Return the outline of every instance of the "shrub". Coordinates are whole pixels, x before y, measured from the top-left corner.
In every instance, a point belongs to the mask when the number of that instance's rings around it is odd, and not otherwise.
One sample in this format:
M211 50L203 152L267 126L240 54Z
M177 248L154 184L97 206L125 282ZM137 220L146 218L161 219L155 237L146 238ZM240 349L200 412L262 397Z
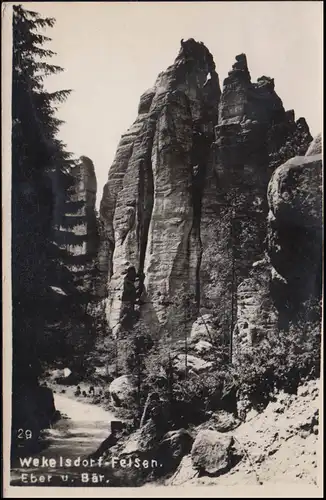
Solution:
M236 368L237 386L242 395L246 395L253 405L257 407L265 406L271 398L275 389L292 393L296 393L299 384L307 380L320 377L320 354L321 334L320 322L316 320L316 315L314 321L306 321L307 316L299 317L289 326L288 330L277 333L255 346L251 346L243 350L237 360Z

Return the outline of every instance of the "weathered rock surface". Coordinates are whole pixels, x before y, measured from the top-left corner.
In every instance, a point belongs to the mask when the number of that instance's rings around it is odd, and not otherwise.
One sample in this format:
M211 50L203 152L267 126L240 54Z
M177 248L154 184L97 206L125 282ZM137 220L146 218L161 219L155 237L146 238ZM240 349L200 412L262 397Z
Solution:
M121 140L103 192L100 211L103 230L98 258L103 280L100 288L108 294L106 313L111 328L117 336L126 316L143 318L156 331L166 324L172 309L176 324L187 326L174 329L176 337L184 338L184 330L191 331L191 325L199 314L213 314L223 332L231 336L237 321L237 312L243 316L238 325L247 323L247 300L252 291L257 315L259 304L257 283L248 282L239 289L239 311L236 298L238 285L249 277L253 263L264 258L268 208L266 193L273 170L293 156L305 154L310 143L310 152L315 151L308 126L303 118L295 119L294 110L286 111L270 77L264 76L252 83L245 54L240 54L224 82L222 95L212 55L203 44L190 40L182 41L180 51L173 65L159 75L153 87L141 96L136 120ZM136 273L132 282L140 281L140 290L125 301L125 276L132 268ZM184 304L189 298L194 306L186 316ZM262 296L266 296L267 287L261 289ZM201 340L209 340L204 333ZM275 317L269 319L272 326ZM274 266L279 275L284 275Z
M207 353L212 351L213 347L211 343L203 340L201 340L194 345L194 350L199 354Z
M89 158L82 156L77 164L69 169L69 174L70 180L64 195L56 198L54 214L54 242L58 247L66 252L66 257L65 259L67 267L73 277L76 289L81 292L90 291L95 287L95 283L94 278L96 273L94 267L97 256L99 241L99 230L96 218L96 209L95 209L97 189L97 182L93 163Z
M165 432L162 426L157 426L151 418L146 424L128 436L117 441L116 445L107 450L103 450L106 460L119 457L119 460L136 460L147 461L149 467L131 467L132 470L122 466L116 465L118 475L126 478L130 485L138 484L152 477L160 477L175 471L184 456L190 453L193 441L193 438L187 430L181 429Z
M237 322L233 337L233 359L236 360L237 356L244 347L249 347L259 343L262 340L274 334L278 326L278 314L271 295L271 285L272 279L271 266L267 259L255 262L248 278L243 280L237 289Z
M132 434L128 437L120 453L122 457L123 456L140 456L145 453L150 453L153 449L157 447L159 441L161 436L158 436L156 427L150 419L143 427L137 430Z
M93 163L89 158L82 156L78 164L70 169L70 174L72 178L72 184L69 188L65 200L61 204L57 199L56 216L57 227L56 230L56 241L60 247L64 248L73 255L95 255L97 251L97 228L95 214L95 210L97 187L96 177Z
M268 217L268 252L271 263L275 270L275 295L282 304L278 304L281 310L286 308L295 309L303 302L309 298L320 297L321 291L322 234L322 154L305 155L292 158L274 172L268 187L268 199L270 211ZM314 151L314 145L310 151ZM317 151L319 146L317 141Z
M233 330L236 314L235 297L237 285L247 277L253 263L263 258L264 254L266 230L266 219L268 211L266 196L267 185L274 168L295 154L304 154L312 138L304 118L294 122L294 112L286 112L281 100L274 90L274 79L264 76L252 83L245 54L236 57L236 61L224 82L219 108L219 117L215 132L216 138L212 146L213 157L208 166L209 175L203 192L202 207L201 234L206 236L202 240L203 250L200 271L201 306L213 309L218 304L221 311L219 320Z
M218 78L212 56L204 45L191 39L183 43L175 63L159 76L153 88L141 96L138 119L121 141L104 190L101 205L101 217L104 227L104 235L99 254L101 269L109 283L108 318L113 327L120 317L122 284L121 274L126 262L135 267L138 273L145 271L147 295L147 305L143 307L144 313L150 316L151 321L163 322L167 305L185 290L195 297L197 292L197 275L200 256L199 221L199 206L195 199L197 194L193 177L198 174L198 153L194 145L208 137L213 138L213 128L217 118L217 109L220 92ZM205 167L201 158L201 168Z
M225 472L227 471L230 465L231 455L231 450L233 443L233 438L212 430L202 430L197 435L191 450L192 465L201 472L214 475Z
M193 439L189 432L184 429L179 429L175 431L170 431L165 434L158 447L157 454L159 458L162 465L162 473L166 473L168 472L175 471L179 465L183 457L189 453L191 449L193 443Z
M306 152L306 156L311 156L319 154L322 154L322 135L320 134L318 134L313 140L310 144L308 149Z

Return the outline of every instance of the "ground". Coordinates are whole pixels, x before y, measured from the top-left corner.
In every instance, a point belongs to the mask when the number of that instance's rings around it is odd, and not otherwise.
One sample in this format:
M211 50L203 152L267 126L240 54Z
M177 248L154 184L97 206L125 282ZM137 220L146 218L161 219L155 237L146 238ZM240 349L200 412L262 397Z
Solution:
M321 443L318 424L320 403L319 392L319 381L312 381L300 387L297 395L292 395L281 393L276 396L276 401L270 403L264 411L259 414L252 412L248 415L247 420L231 433L235 439L236 446L242 450L244 456L240 462L227 473L215 478L206 476L200 477L192 471L190 462L185 460L185 466L180 468L168 483L172 485L182 484L232 486L240 485L253 485L269 483L277 483L318 485L321 469Z
M321 442L319 432L319 410L320 406L319 389L319 381L311 381L300 386L296 395L292 395L281 392L275 396L275 401L269 403L262 413L251 411L247 416L246 421L234 430L227 433L234 437L235 444L243 456L239 463L225 473L217 477L202 476L198 477L197 471L192 468L190 455L186 456L173 477L166 480L166 485L217 485L221 486L252 485L271 483L283 483L317 485L320 470L321 458ZM102 387L103 397L89 395L90 383L79 383L81 390L86 392L87 396L75 397L76 386L67 386L48 383L59 395L63 390L65 397L77 401L101 406L108 409L110 404L104 394ZM98 395L100 387L93 384Z

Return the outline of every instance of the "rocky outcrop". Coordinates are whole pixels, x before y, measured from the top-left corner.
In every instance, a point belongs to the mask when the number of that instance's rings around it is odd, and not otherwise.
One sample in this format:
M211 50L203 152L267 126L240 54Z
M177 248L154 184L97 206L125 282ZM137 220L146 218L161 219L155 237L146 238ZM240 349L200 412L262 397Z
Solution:
M82 156L77 164L69 170L69 183L65 191L65 195L57 198L54 215L54 241L59 248L65 251L67 255L66 260L67 267L73 275L76 287L82 291L93 286L92 282L94 275L94 262L97 255L98 248L99 230L96 218L96 213L95 206L96 202L97 184L93 162L89 158Z
M264 259L255 263L248 278L244 279L237 289L237 322L233 337L233 351L234 361L243 347L252 345L274 333L279 327L286 328L290 320L294 319L306 300L319 298L321 293L322 214L322 173L321 136L317 136L311 143L305 156L295 156L274 171L268 187L268 200L269 206L267 236L268 252Z
M239 284L250 277L252 265L264 258L268 208L266 192L273 171L292 156L305 154L312 138L304 118L295 121L294 112L285 110L271 77L263 76L252 82L245 54L240 54L224 82L222 95L212 55L203 44L190 40L182 41L180 51L173 65L159 75L153 87L141 95L137 119L121 140L103 192L100 213L103 230L98 258L102 276L101 287L108 295L106 313L111 328L116 336L128 315L135 321L140 317L150 324L153 331L160 332L160 327L166 324L173 308L174 319L182 328L174 328L174 336L184 336L184 328L190 332L194 319L210 314L220 330L232 335L238 314L242 315L242 324L247 323L247 298L253 293L257 314L259 307L257 283L252 278L237 291ZM132 273L132 279L127 279L130 292L126 300L126 277ZM268 293L263 284L262 295Z
M201 306L214 310L218 304L223 312L219 320L229 325L230 331L234 328L236 313L236 302L234 298L238 285L247 277L253 263L264 258L266 227L266 221L268 210L266 195L267 186L274 168L295 154L304 154L311 139L308 127L304 119L294 120L294 113L285 111L281 100L274 90L274 79L264 76L252 83L245 54L236 57L236 61L224 82L223 91L220 99L218 123L215 129L216 138L212 146L213 152L212 166L213 176L207 178L202 203L201 235L205 235L200 271L201 283Z
M122 138L104 190L101 205L101 217L105 235L100 248L100 264L105 280L109 280L108 318L113 329L119 320L123 287L122 273L125 266L134 266L139 273L144 272L147 297L144 313L154 321L163 322L167 305L186 290L194 297L198 292L197 276L200 260L199 213L200 207L197 199L205 166L205 155L201 155L196 144L201 144L207 155L207 143L213 139L213 128L217 120L217 109L220 92L218 78L212 56L204 45L191 39L181 43L180 51L173 65L160 74L154 86L141 97L138 117L131 129Z
M322 233L322 157L320 153L310 154L321 149L316 140L309 149L306 156L299 156L292 158L274 172L268 187L269 214L268 219L268 252L271 263L274 269L273 281L275 298L278 302L278 308L289 315L299 308L302 303L311 298L318 298L321 294Z

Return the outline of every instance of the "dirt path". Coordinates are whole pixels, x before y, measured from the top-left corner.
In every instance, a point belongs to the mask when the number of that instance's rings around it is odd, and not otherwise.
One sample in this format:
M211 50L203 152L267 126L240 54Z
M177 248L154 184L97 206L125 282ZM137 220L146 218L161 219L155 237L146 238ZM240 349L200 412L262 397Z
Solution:
M47 448L37 455L32 457L27 457L22 464L22 459L18 460L17 467L12 470L12 485L56 486L63 482L63 478L68 477L69 484L63 483L62 486L75 486L80 480L81 474L85 472L94 473L103 473L103 466L100 470L94 463L90 468L86 463L87 457L97 449L110 432L110 422L117 419L114 414L98 406L74 400L62 394L54 394L56 408L63 417L53 425L52 429L45 431ZM50 484L31 483L31 474L38 476L51 474ZM47 465L36 465L32 463L32 459L38 459ZM50 459L55 459L55 466L49 468L47 464ZM78 461L84 461L84 465L78 465ZM74 465L70 466L69 459Z

